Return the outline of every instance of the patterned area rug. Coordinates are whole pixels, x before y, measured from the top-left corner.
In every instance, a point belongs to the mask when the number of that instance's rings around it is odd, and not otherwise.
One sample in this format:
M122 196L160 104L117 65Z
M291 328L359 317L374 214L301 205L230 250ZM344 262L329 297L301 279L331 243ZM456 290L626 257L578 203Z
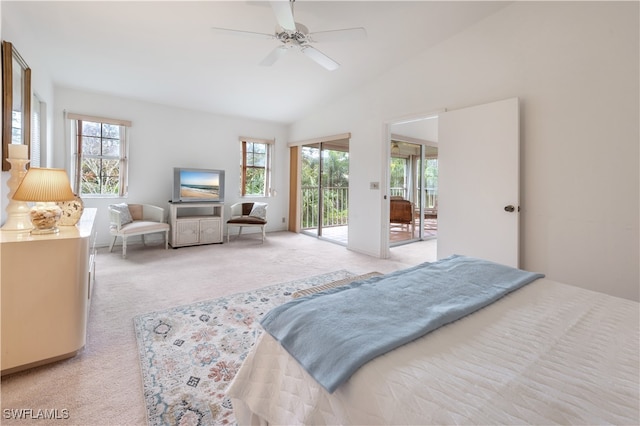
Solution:
M260 318L274 307L290 300L296 291L356 276L345 270L330 273L224 297L137 316L134 321L143 381L143 387L149 425L223 425L236 423L230 402L224 395L227 387L262 330L259 324Z

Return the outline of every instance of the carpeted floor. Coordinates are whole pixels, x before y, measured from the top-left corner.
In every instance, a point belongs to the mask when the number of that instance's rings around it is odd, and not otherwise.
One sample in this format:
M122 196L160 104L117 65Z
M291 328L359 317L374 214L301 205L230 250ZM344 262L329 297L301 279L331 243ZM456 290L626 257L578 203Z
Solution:
M286 232L268 233L264 245L255 235L247 235L228 244L189 247L165 250L159 245L146 247L132 244L128 249L128 259L122 259L119 249L110 254L106 248L99 249L95 274L97 278L90 311L86 347L79 355L73 358L1 378L1 392L2 424L34 424L34 420L6 418L4 410L19 409L68 411L68 419L37 420L38 425L143 425L147 424L145 404L134 329L131 321L138 315L217 298L281 283L344 269L360 275L374 270L384 273L436 259L436 240L431 240L392 248L390 259L379 259L350 251L344 247L307 236Z

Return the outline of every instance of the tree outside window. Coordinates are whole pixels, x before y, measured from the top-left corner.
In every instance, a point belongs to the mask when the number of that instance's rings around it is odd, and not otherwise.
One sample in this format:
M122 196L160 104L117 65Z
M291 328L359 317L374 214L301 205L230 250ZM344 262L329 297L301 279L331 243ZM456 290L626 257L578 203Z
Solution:
M399 196L407 200L407 174L408 166L407 159L403 157L392 157L391 160L390 182L391 196Z

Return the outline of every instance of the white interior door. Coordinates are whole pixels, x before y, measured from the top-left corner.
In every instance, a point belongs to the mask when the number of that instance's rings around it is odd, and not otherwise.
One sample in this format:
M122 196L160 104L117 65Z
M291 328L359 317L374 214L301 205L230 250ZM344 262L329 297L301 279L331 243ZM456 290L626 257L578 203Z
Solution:
M443 113L439 117L439 161L438 218L438 258L459 254L481 258L516 267L519 263L519 123L518 98L505 100Z

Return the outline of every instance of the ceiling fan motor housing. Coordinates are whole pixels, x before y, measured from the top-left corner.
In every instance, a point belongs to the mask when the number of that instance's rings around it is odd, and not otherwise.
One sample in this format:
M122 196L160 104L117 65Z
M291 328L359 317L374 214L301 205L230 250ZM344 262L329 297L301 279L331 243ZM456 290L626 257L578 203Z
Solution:
M287 3L280 1L270 1L271 5L276 17L277 24L274 34L267 34L257 32L214 27L213 29L220 31L225 31L239 34L257 36L261 38L277 39L281 44L273 49L260 63L261 66L271 66L292 48L296 47L306 56L324 68L330 71L336 70L340 64L311 45L319 40L319 37L324 40L353 39L359 39L367 36L363 27L333 30L310 33L305 25L295 22L293 15L293 0Z
M304 45L309 43L308 34L308 28L302 24L296 22L296 32L288 31L278 26L276 29L275 35L278 40L287 45L294 44L300 46Z

